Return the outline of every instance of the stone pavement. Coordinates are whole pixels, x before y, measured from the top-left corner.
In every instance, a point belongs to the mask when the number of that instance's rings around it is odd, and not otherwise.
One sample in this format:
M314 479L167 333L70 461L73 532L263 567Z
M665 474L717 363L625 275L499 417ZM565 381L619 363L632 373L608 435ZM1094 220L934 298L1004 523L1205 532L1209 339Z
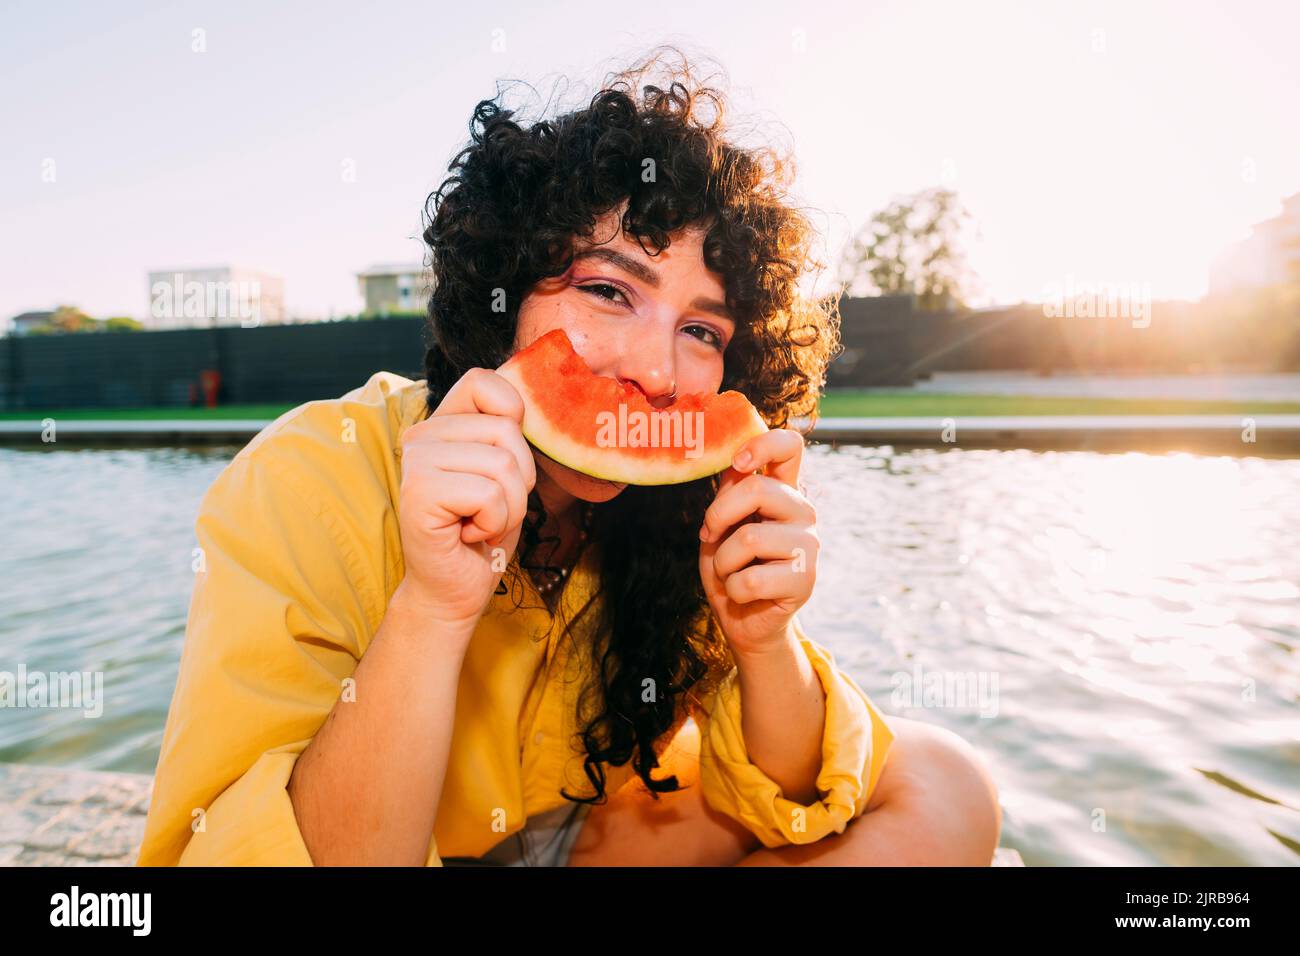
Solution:
M153 781L151 775L81 770L0 762L0 866L134 866L142 838ZM992 866L1025 866L1016 850L999 847Z
M78 770L7 763L0 763L0 866L133 866L142 838L153 781L151 775Z

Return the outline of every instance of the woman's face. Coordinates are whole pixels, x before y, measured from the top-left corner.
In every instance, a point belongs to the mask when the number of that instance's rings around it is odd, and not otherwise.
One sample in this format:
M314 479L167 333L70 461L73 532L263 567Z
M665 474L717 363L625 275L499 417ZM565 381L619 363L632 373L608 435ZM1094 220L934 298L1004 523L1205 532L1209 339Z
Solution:
M621 230L622 207L603 216L590 237L576 239L574 264L565 275L538 283L521 304L515 342L516 350L526 347L539 337L557 328L564 329L577 352L596 375L611 377L638 387L654 408L669 405L674 395L719 391L724 371L723 353L735 333L735 323L726 310L723 281L703 263L703 230L689 229L673 236L671 245L653 258ZM533 450L540 470L569 494L589 502L613 499L627 486L585 476Z

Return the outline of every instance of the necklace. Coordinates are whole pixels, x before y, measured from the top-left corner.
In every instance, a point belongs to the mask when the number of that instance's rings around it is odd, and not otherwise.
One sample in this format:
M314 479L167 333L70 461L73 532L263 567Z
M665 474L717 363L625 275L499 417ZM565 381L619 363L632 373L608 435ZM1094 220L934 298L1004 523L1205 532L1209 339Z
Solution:
M583 509L582 524L578 537L578 542L573 555L564 567L557 570L549 569L537 569L536 573L542 573L556 575L552 579L536 585L538 592L544 596L548 596L558 587L562 585L579 561L589 537L594 515L594 505L590 502L586 502Z

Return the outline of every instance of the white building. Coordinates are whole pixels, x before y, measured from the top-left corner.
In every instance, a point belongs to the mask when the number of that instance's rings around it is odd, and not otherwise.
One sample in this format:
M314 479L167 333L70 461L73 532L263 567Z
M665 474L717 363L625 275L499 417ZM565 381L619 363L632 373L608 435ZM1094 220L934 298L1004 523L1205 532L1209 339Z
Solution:
M1211 269L1210 294L1228 294L1234 291L1300 282L1300 192L1282 201L1282 211L1279 215L1254 225L1248 238L1232 245L1216 259Z
M56 315L54 311L25 312L10 319L9 334L19 336L31 334L32 330L49 325L51 319Z
M431 290L429 272L420 264L405 263L399 264L388 263L373 266L357 275L364 304L364 314L368 316L382 316L394 313L422 313L426 309L428 296Z
M253 327L286 322L283 278L254 270L229 266L206 268L165 270L149 273L149 307L144 320L146 328L153 330L198 327L229 326Z

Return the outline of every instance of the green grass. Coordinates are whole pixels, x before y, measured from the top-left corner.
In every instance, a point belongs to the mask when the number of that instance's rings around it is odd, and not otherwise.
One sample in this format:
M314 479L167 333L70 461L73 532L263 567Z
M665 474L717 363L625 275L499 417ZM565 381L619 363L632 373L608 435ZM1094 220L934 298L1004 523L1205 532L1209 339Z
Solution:
M1249 402L1206 400L1202 401L945 394L939 393L874 393L869 390L833 390L821 400L820 417L922 417L1072 415L1300 414L1300 402ZM295 405L248 405L228 405L216 408L61 409L45 411L0 412L0 421L39 421L47 417L59 420L223 420L274 419Z
M58 420L224 420L273 419L296 405L268 405L246 404L222 406L214 409L181 407L165 407L122 409L58 409L46 411L10 411L0 412L0 421L39 420L49 417Z
M820 413L822 417L894 417L1120 415L1260 414L1300 414L1300 402L1253 402L1202 400L1075 398L1049 396L969 395L934 393L873 393L868 390L834 390L821 399Z

